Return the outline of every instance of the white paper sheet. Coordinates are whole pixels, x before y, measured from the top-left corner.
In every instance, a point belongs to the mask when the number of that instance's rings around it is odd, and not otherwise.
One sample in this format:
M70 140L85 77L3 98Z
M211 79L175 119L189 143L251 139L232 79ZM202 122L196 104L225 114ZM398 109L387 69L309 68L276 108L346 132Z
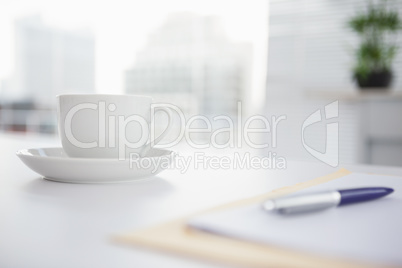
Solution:
M297 192L299 193L313 191L342 189L362 187L389 187L395 189L394 193L381 199L344 206L307 214L291 215L280 215L266 212L262 210L261 205L256 205L200 216L192 219L189 223L191 227L218 234L246 240L274 245L278 245L295 249L334 257L383 263L402 265L402 178L397 177L357 173L353 173L341 178Z

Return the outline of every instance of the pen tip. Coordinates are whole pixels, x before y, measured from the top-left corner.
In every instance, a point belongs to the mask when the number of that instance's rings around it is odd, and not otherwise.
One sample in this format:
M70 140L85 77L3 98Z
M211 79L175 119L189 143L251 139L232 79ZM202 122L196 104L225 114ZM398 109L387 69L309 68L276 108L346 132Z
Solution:
M390 194L395 191L393 190L395 189L390 188L386 188L386 186L384 189L386 193L386 194Z

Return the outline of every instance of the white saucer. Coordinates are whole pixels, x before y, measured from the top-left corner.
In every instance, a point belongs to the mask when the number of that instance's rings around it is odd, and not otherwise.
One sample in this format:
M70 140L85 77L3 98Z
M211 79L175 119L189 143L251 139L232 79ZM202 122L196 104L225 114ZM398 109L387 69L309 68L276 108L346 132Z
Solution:
M104 183L130 181L150 176L154 176L163 170L169 167L174 157L174 153L172 151L154 148L149 151L145 157L132 161L129 160L84 158L73 158L66 155L62 148L38 148L36 149L24 149L16 152L17 156L31 169L41 175L46 179L59 182L78 183Z

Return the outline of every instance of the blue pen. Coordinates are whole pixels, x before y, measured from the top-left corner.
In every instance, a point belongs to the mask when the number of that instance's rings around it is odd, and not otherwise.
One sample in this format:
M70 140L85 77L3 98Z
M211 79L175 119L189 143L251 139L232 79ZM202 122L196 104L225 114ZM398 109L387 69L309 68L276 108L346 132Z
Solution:
M382 187L371 187L367 188L359 188L342 190L330 191L298 195L268 200L263 203L263 208L267 211L275 211L284 214L298 213L318 210L360 202L367 201L380 198L392 193L394 190L390 188Z

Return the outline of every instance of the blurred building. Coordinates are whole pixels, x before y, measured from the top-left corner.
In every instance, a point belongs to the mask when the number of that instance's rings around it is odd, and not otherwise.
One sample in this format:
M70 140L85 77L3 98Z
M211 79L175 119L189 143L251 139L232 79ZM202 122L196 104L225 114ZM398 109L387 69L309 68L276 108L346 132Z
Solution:
M76 31L70 31L53 28L44 24L38 15L17 20L15 24L15 70L13 76L3 81L2 86L1 98L3 108L0 115L0 127L4 130L38 130L45 129L48 133L56 121L48 119L54 117L52 109L55 105L55 96L64 93L94 93L95 58L95 42L92 34ZM12 107L21 107L16 110Z
M16 91L22 93L23 97L33 99L35 102L44 103L54 102L54 97L58 94L70 92L90 93L94 91L94 76L95 72L94 61L95 45L94 38L91 34L74 31L69 31L52 28L43 24L40 17L29 17L17 21L15 27L15 39L16 45L14 86Z
M171 102L183 109L185 113L190 114L200 113L205 115L226 114L236 114L237 100L241 100L247 89L250 78L251 45L233 42L227 37L218 18L213 16L199 16L187 13L172 14L161 27L151 34L145 47L137 53L134 66L125 73L125 89L127 93L152 95L157 101Z

